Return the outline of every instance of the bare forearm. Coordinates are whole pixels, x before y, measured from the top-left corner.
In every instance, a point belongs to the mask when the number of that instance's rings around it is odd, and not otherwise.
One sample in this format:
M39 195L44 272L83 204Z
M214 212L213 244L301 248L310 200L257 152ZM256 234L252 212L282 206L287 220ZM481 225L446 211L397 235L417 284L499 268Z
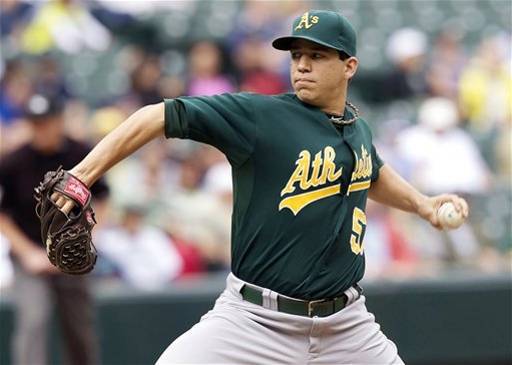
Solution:
M422 194L405 180L388 165L386 164L379 170L379 177L376 181L372 183L369 193L370 200L371 199L378 202L407 212L418 213L418 209L428 197Z
M414 213L432 224L436 228L441 229L442 227L437 213L442 204L449 202L453 203L458 211L461 212L463 217L466 219L469 213L469 208L467 202L458 196L453 194L442 194L431 197L424 195L417 190L406 181L388 165L384 165L379 172L379 178L371 186L369 193L370 199L389 206L400 209L407 212Z
M149 105L140 109L133 114L125 121L100 141L86 157L69 172L76 176L86 184L90 186L114 165L156 137L163 135L164 131L164 103Z

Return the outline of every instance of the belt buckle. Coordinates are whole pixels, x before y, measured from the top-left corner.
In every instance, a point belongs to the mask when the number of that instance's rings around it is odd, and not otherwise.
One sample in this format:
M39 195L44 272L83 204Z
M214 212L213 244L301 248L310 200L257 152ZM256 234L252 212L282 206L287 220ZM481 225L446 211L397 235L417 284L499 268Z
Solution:
M327 299L321 299L317 300L313 300L308 302L308 317L311 317L314 309L314 305L320 303L328 301Z

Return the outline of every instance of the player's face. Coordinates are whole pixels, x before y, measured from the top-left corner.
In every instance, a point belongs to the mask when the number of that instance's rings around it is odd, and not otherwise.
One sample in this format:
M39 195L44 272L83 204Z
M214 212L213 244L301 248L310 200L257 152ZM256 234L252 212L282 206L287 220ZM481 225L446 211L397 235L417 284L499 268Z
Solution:
M40 151L47 152L53 152L59 148L63 139L65 134L64 119L62 115L45 117L38 121L32 121L31 125L33 133L33 140Z
M357 59L351 57L345 61L341 60L339 54L336 50L305 40L297 40L292 44L291 53L291 65L290 72L292 85L298 98L305 102L316 106L322 109L331 109L338 106L342 96L346 94L348 80L354 75L357 68Z

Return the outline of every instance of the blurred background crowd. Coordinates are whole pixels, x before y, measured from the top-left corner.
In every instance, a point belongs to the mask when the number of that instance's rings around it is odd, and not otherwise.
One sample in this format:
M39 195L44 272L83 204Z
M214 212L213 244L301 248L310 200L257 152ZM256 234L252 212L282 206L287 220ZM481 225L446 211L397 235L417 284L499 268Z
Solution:
M288 74L289 54L272 49L269 42L278 35L288 34L292 18L311 8L335 9L347 16L357 30L360 67L349 89L349 97L373 128L376 146L382 158L422 191L429 194L455 192L467 198L472 208L468 223L458 230L441 233L415 217L368 202L369 222L365 239L368 277L407 278L434 274L454 266L487 271L510 270L512 244L511 221L511 161L512 109L511 2L507 1L408 1L404 0L326 1L105 1L37 1L2 0L0 16L1 53L0 112L1 133L0 160L31 139L38 126L26 116L27 106L38 97L61 106L56 114L62 119L62 130L71 138L93 145L141 106L182 95L205 95L241 91L273 94L291 91ZM139 289L158 289L185 275L229 270L230 213L232 208L230 167L222 154L214 148L189 141L161 139L150 144L111 170L105 178L111 194L98 208L98 224L94 240L100 255L93 277L98 280L121 280ZM2 287L10 286L13 275L6 237L0 240Z

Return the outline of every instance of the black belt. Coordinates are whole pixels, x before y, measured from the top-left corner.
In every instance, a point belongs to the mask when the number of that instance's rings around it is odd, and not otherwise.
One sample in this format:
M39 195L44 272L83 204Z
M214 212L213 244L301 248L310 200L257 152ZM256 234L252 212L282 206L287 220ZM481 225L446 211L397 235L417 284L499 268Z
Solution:
M330 299L325 299L306 301L295 299L293 299L279 295L277 297L277 311L286 313L310 317L325 317L333 314L341 310L346 307L349 298L344 294L338 297ZM241 289L240 292L244 300L260 306L263 304L263 290L248 285L244 285ZM358 284L354 284L353 286L361 296L363 290Z

